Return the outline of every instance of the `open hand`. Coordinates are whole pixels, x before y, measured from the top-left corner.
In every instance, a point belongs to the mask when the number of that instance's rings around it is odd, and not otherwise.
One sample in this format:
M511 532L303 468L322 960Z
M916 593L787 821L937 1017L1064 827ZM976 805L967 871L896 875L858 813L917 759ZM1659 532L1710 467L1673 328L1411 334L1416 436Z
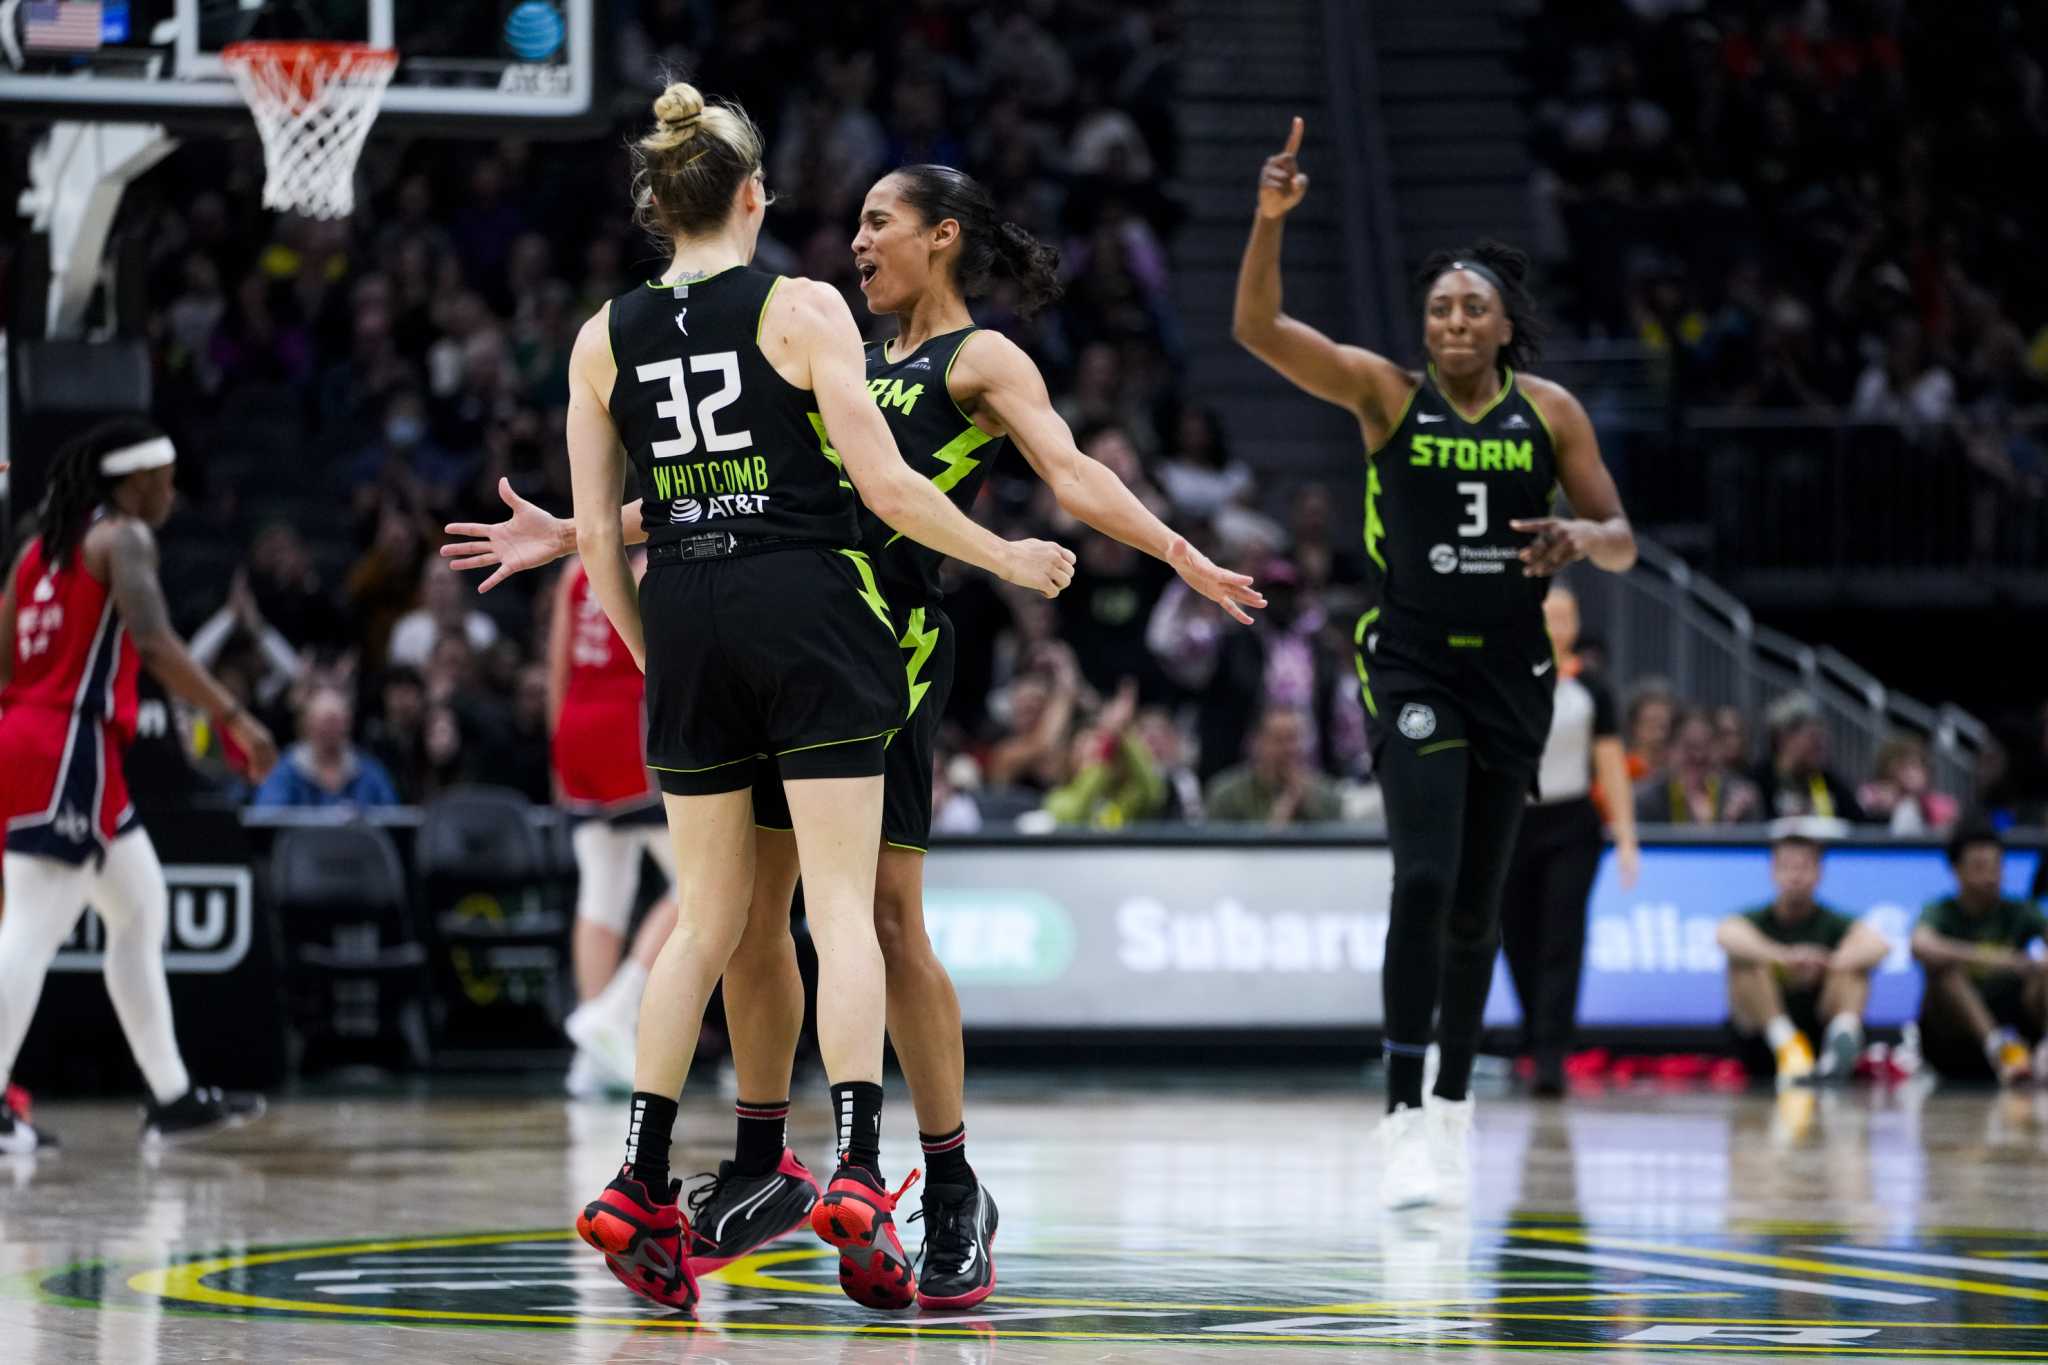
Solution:
M516 493L507 478L498 479L498 494L513 514L505 521L493 524L454 522L443 527L448 536L462 538L443 545L439 553L458 571L496 567L477 589L486 593L510 575L543 566L568 553L574 544L571 523L548 514Z
M1283 217L1301 202L1307 191L1309 178L1298 171L1297 158L1304 132L1304 123L1301 117L1294 116L1289 135L1281 152L1266 159L1262 167L1258 184L1258 216L1265 218L1277 219Z
M1245 607L1264 608L1267 600L1252 587L1254 580L1248 575L1224 570L1183 538L1176 538L1168 552L1166 560L1193 591L1219 605L1242 625L1254 624Z

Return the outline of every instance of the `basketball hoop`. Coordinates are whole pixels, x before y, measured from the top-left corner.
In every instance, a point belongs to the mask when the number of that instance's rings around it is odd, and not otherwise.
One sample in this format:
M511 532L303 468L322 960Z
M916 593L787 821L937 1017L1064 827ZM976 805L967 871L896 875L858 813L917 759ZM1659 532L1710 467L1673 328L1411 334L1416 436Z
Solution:
M340 218L353 213L353 173L397 63L397 52L357 43L252 41L226 45L221 57L254 116L263 143L267 172L262 202L266 207L321 218Z

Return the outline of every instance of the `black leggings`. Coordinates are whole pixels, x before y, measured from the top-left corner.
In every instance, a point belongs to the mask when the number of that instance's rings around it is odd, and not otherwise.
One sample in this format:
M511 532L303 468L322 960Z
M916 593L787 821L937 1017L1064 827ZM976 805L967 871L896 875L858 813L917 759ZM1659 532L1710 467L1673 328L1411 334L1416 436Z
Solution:
M1505 901L1500 922L1503 946L1522 1011L1525 1048L1542 1064L1561 1064L1574 1038L1586 937L1587 903L1605 846L1600 818L1590 799L1581 799L1531 807L1524 818L1511 862L1511 894Z
M1528 771L1487 769L1464 744L1428 752L1413 744L1383 744L1377 774L1383 790L1393 865L1393 887L1382 979L1389 1072L1389 1107L1420 1104L1421 1055L1437 1018L1441 1057L1436 1093L1446 1099L1465 1097L1499 943L1499 910L1511 854L1532 780Z

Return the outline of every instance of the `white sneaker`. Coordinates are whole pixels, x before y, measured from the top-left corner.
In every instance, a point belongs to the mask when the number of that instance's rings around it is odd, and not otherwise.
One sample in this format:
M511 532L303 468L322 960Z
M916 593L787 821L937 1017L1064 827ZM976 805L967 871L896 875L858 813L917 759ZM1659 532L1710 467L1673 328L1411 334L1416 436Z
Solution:
M599 1066L588 1052L578 1048L573 1055L572 1062L565 1079L565 1091L571 1099L586 1100L601 1097L606 1090L606 1081Z
M1385 1116L1379 1129L1381 1148L1381 1203L1387 1210L1427 1206L1437 1201L1437 1172L1430 1148L1431 1136L1426 1112L1419 1108L1403 1106Z
M631 1091L635 1067L636 1039L630 1020L622 1020L618 1011L607 1007L607 1002L601 996L571 1012L564 1022L564 1031L596 1068L600 1085L622 1085Z
M1463 1206L1469 1203L1471 1186L1471 1135L1474 1106L1471 1097L1456 1102L1431 1095L1426 1099L1427 1140L1432 1152L1440 1202L1446 1205Z

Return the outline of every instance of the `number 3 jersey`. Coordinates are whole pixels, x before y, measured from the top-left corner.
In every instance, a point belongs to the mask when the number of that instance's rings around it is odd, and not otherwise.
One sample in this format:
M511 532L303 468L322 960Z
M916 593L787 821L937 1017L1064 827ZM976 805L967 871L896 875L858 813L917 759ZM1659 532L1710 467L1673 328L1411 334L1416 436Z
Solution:
M1548 516L1557 478L1554 445L1547 423L1508 369L1497 396L1469 421L1440 392L1431 366L1384 444L1370 457L1364 545L1378 581L1378 604L1383 623L1453 634L1480 628L1518 626L1541 632L1540 608L1547 580L1525 577L1517 554L1533 538L1510 527L1513 520Z
M813 394L784 381L760 350L767 306L784 279L743 265L701 279L650 283L612 300L608 332L617 372L608 407L628 456L637 469L649 542L657 545L707 530L754 538L807 540L851 548L858 539L855 494L826 435Z

